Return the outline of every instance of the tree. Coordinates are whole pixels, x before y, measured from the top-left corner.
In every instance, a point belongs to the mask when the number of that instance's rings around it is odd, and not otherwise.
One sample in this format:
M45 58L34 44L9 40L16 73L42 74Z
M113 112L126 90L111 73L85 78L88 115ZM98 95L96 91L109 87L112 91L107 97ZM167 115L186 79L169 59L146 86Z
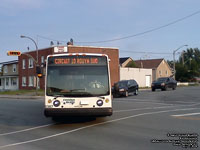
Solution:
M188 73L188 69L185 67L180 63L176 63L176 80L183 82L184 82L188 81L189 75Z
M180 81L190 81L194 79L195 77L199 77L200 75L200 50L197 48L190 48L185 51L184 51L180 57L178 62L176 64L176 79Z
M126 67L135 68L136 68L136 63L135 65L134 61L130 61L126 66Z

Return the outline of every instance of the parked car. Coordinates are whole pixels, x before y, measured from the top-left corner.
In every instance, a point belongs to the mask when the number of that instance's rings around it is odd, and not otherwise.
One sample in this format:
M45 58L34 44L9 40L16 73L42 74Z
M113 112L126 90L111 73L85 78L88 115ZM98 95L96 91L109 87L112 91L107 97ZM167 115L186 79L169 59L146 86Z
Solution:
M171 77L161 77L163 78L158 78L157 80L152 83L151 87L152 91L155 91L157 89L161 89L163 91L168 89L169 88L173 88L171 89L175 90L177 86L177 81L175 80Z
M134 80L122 80L114 84L114 88L113 86L112 91L114 97L121 96L125 96L125 97L129 96L129 94L133 93L134 95L138 95L138 83Z

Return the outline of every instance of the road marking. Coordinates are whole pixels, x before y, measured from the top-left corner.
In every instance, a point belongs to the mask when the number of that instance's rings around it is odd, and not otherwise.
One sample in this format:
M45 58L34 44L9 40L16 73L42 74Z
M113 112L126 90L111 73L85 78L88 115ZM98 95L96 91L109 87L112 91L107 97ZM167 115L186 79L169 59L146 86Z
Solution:
M131 102L137 103L149 103L154 104L167 105L173 105L175 104L171 104L161 103L157 103L149 101L150 102L146 102L142 101L144 102L138 101L134 101ZM115 102L120 102L129 103L132 101L129 101L118 100L116 101L112 101Z
M53 123L49 124L38 126L31 128L21 130L10 132L0 134L0 136L4 136L8 135L15 134L19 133L33 130L46 127L57 124L58 123ZM140 110L154 109L169 108L174 107L178 107L172 104L169 104L169 106L159 107L153 107L139 108L133 109L119 110L113 111L114 113L123 112L133 111ZM187 106L192 106L199 105L200 103L195 104L189 105ZM185 106L184 104L183 106Z
M10 132L0 134L0 136L2 136L14 134L28 131L37 129L42 128L53 125L57 124L55 123L50 123L52 124L48 124L34 127L21 130Z
M200 118L195 117L197 118L193 117L174 117L178 119L191 120L200 120Z
M154 99L134 99L126 98L124 99L120 98L117 100L112 100L115 101L121 100L126 101L148 101L155 102L159 100Z
M170 116L177 117L190 116L196 115L200 115L200 112L196 113L192 113L184 114L174 115L172 115Z
M166 108L177 107L175 106L166 106L162 107L151 107L141 108L129 109L123 110L119 110L113 111L113 113L124 112L132 111L141 110L153 109L157 109Z
M126 99L112 100L115 101L126 101L130 102L137 101L152 102L160 102L158 100L154 99L136 99L124 98ZM194 103L193 104L197 102L190 102L176 101L170 101L173 102L184 103L188 104L192 103L190 104Z
M189 102L177 101L172 101L175 102L188 104L197 103L195 102Z
M156 114L172 112L179 111L184 111L198 109L200 108L186 108L184 109L180 109L168 110L160 111L145 113L138 114L120 118L107 121L103 122L90 125L89 125L75 129L68 131L52 135L40 138L35 139L22 142L15 143L6 145L0 146L0 149L7 148L7 147L11 147L15 146L20 145L31 143L44 140L55 137L71 133L79 131L85 129L97 126L106 124L115 122L124 120L133 118L141 116Z
M200 103L191 102L193 103L190 103L192 104L186 103L190 105L182 104L174 104L160 103L151 103L154 101L148 101L150 102L145 101L147 102L143 101L144 102L137 101L123 100L119 100L115 101L117 100L113 101L114 102L122 102L127 103L131 102L138 103L149 103L154 104L167 105L172 105L176 106L174 105L179 106L191 106L200 105ZM175 102L177 101L172 101Z

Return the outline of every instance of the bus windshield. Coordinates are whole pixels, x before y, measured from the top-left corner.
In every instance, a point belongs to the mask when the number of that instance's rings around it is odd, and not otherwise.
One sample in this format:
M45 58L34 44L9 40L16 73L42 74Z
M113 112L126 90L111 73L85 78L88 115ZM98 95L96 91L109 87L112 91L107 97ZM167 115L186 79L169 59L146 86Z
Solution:
M87 66L83 65L73 66L67 66L61 65L59 66L51 65L48 66L47 77L46 94L49 96L53 96L74 97L87 97L98 96L109 95L110 91L109 86L108 69L106 65L96 66L89 65Z

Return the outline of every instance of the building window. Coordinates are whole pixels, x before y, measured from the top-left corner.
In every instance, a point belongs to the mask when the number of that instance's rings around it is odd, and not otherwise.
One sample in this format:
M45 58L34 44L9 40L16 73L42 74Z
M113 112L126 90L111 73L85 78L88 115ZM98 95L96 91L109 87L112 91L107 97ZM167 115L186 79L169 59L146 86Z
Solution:
M25 69L26 68L25 59L23 59L22 62L22 69Z
M34 84L34 76L29 76L29 86L33 86Z
M41 64L44 64L44 56L41 56Z
M8 73L8 66L6 64L4 67L4 71L3 69L4 73Z
M11 84L12 86L16 86L17 84L17 78L11 78Z
M9 78L6 78L6 86L9 86Z
M13 72L16 72L16 64L13 64Z
M29 58L29 68L33 68L33 59L31 58Z
M168 75L168 71L166 69L166 75Z
M26 86L26 77L22 77L22 86Z
M159 74L160 75L162 75L162 71L160 69Z

